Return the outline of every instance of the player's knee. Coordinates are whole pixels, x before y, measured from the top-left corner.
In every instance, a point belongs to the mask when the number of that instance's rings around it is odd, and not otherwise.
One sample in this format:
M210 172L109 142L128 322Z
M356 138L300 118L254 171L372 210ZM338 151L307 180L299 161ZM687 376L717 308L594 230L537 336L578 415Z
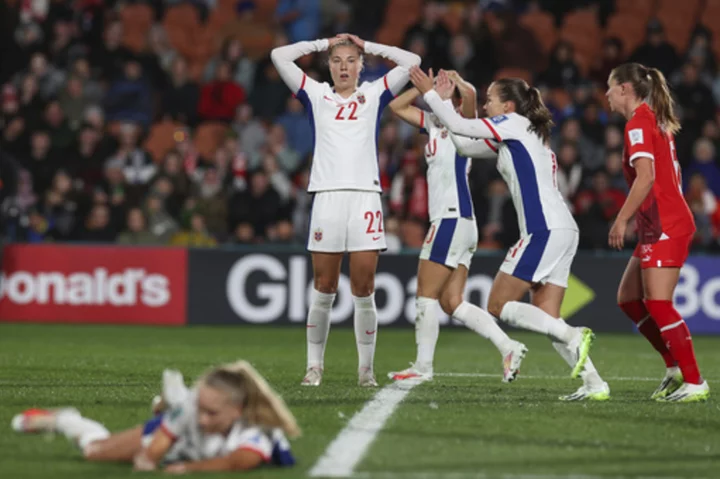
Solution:
M323 277L321 276L314 279L314 288L318 291L322 293L329 294L336 294L338 286L338 282L335 278Z
M357 281L351 281L351 290L352 294L356 297L366 297L371 295L374 291L374 278L369 278L369 279Z
M500 318L502 310L505 305L505 301L499 300L501 299L491 297L488 302L487 310L493 317Z
M463 301L463 295L452 292L443 292L441 295L439 300L441 308L446 314L451 315Z

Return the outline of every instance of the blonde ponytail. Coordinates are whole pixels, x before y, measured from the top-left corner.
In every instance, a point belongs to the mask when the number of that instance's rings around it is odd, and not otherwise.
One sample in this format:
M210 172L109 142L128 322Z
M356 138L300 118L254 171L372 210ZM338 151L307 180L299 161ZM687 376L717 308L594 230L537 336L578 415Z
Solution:
M674 110L674 102L669 89L665 78L662 72L655 68L649 68L648 72L651 82L649 97L649 102L656 116L659 125L666 131L674 135L682 129Z

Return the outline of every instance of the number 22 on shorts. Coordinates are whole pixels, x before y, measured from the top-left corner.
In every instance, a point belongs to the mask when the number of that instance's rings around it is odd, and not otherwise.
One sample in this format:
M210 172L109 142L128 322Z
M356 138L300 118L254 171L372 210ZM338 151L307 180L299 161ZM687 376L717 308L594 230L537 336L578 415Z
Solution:
M368 223L366 231L367 234L376 234L372 238L373 241L377 241L382 237L383 229L383 223L382 212L378 210L374 212L370 211L365 211L364 218Z

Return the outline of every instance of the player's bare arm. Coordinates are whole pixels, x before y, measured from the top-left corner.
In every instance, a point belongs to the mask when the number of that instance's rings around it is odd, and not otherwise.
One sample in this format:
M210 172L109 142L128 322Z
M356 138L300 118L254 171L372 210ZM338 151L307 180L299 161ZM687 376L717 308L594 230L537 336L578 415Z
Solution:
M638 157L633 164L637 172L637 176L629 192L628 197L620 211L609 233L609 245L615 249L621 250L624 246L624 240L627 224L640 207L645 199L652 189L655 178L655 173L653 160L648 157Z

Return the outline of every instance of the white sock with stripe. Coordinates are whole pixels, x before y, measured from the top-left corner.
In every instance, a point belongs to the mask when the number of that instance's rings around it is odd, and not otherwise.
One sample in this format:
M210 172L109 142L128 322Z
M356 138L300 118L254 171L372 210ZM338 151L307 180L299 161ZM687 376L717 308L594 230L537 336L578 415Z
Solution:
M377 312L374 297L374 293L366 297L359 297L353 296L354 306L354 328L358 353L359 362L358 366L359 370L373 370L373 365L377 334Z
M437 316L438 300L425 297L416 297L416 309L415 332L417 351L415 366L420 372L432 372L433 368L434 354L439 334L439 321Z
M526 303L512 301L506 303L501 312L500 319L512 326L536 332L550 336L554 340L567 344L572 338L575 333L575 328L569 326L564 322L554 318L536 306Z
M330 314L336 294L323 293L313 288L312 303L308 312L307 323L307 368L318 367L322 369L324 366L324 356L330 325Z

